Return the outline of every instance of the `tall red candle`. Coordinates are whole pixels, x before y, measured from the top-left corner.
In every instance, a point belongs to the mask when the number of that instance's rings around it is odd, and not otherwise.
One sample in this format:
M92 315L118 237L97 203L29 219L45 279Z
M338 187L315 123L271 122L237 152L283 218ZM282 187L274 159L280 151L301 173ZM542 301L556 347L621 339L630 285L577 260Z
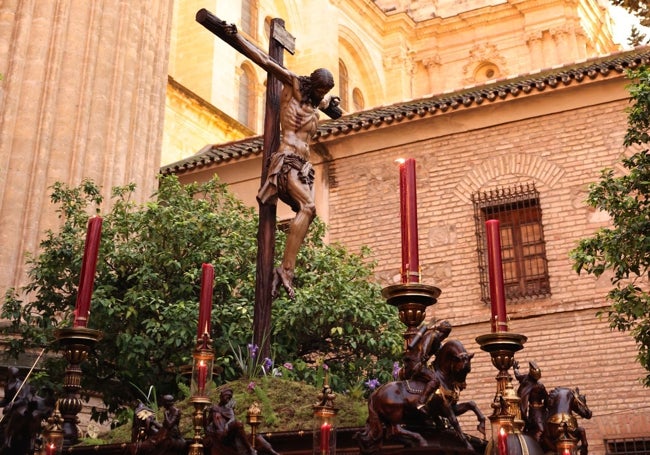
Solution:
M197 378L197 383L198 393L202 395L205 391L205 388L207 380L207 366L204 360L200 360L198 365Z
M202 266L202 274L199 309L199 320L197 330L197 337L200 342L203 338L203 334L207 333L209 338L211 324L211 316L213 292L214 274L214 269L212 265L204 263Z
M504 332L508 331L504 284L503 275L501 253L500 230L500 224L498 220L487 220L486 225L487 244L488 254L489 286L490 290L491 316L491 324L492 332Z
M508 455L507 437L508 435L506 431L505 431L503 427L501 427L499 431L498 440L498 455Z
M89 219L87 230L85 247L81 271L75 310L74 327L86 327L87 325L91 298L92 294L97 263L98 253L101 235L102 218L98 216L94 216Z
M418 241L417 208L416 181L415 170L415 160L410 158L400 162L400 204L401 226L402 250L402 283L419 283L420 279Z
M326 422L321 425L320 434L320 451L321 455L325 455L329 454L330 450L330 443L331 427L331 423Z

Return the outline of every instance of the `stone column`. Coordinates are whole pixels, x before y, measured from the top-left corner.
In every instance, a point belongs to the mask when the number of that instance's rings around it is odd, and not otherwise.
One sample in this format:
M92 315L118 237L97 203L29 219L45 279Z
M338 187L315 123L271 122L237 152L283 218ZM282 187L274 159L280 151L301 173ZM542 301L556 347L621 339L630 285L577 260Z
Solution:
M0 293L10 286L19 286L25 283L24 252L36 252L45 230L57 227L57 215L49 200L49 187L58 180L76 186L84 179L91 179L102 186L105 200L109 199L111 187L133 182L137 184L136 203L147 200L155 188L160 157L173 0L150 1L146 0L117 1L113 0L4 0L0 5L0 183Z
M525 37L525 40L529 50L530 62L527 68L534 69L540 69L545 67L545 64L543 51L542 34L541 32L536 31L534 32L528 32Z

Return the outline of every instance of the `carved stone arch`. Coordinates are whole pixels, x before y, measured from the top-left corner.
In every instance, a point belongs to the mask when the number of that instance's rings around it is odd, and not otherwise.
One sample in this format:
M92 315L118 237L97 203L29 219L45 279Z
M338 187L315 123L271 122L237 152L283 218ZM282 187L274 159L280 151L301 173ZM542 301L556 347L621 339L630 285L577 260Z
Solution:
M384 94L384 88L379 75L383 74L374 62L364 43L354 31L345 26L339 25L338 31L339 47L339 57L344 63L348 71L350 84L350 89L357 88L363 96L366 106L372 106L381 104Z
M565 173L563 168L539 156L520 153L512 154L494 157L483 161L471 167L462 178L454 190L454 193L459 200L470 203L470 195L475 193L497 178L511 176L518 177L524 177L528 180L532 178L541 185L551 188L557 184Z
M468 85L484 82L491 79L496 79L507 74L507 63L505 59L498 50L494 44L487 43L477 45L472 48L469 53L468 61L463 68L463 82Z
M478 64L473 73L472 77L473 81L479 83L495 79L502 77L501 69L497 65L490 61L483 61Z

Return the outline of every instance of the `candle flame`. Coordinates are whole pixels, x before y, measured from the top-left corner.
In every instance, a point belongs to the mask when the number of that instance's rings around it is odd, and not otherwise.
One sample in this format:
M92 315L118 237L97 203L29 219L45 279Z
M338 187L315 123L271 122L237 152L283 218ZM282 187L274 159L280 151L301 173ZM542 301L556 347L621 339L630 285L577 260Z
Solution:
M501 436L504 436L506 433L505 429L502 427L501 426L499 431Z
M396 160L395 158L395 163L400 164L400 165L405 163L406 159L404 158L397 158Z

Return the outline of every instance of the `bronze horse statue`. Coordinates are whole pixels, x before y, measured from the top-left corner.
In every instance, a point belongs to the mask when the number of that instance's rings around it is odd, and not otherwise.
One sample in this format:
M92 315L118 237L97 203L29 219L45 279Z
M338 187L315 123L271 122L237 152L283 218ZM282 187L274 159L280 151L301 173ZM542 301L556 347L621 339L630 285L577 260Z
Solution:
M546 416L543 435L541 443L544 449L555 452L557 441L562 438L576 439L579 443L579 450L581 455L586 455L588 452L588 444L585 430L577 424L577 420L573 413L589 420L592 416L592 412L587 405L585 395L581 395L578 388L573 389L564 387L558 387L549 393L546 408Z
M368 401L369 414L365 430L356 435L362 454L377 453L380 449L384 438L396 437L407 445L423 447L429 445L420 433L406 429L406 425L421 425L427 420L427 416L417 409L419 398L424 388L425 383L415 380L387 382L372 393ZM465 380L471 369L471 360L474 354L468 353L461 342L454 340L448 340L437 353L433 365L438 387L427 403L427 413L431 420L430 426L438 426L433 423L434 418L444 428L447 422L459 438L460 442L468 448L473 449L467 437L461 430L457 416L471 410L476 414L479 423L477 428L484 434L485 430L485 418L473 401L459 402L459 394L465 387Z

